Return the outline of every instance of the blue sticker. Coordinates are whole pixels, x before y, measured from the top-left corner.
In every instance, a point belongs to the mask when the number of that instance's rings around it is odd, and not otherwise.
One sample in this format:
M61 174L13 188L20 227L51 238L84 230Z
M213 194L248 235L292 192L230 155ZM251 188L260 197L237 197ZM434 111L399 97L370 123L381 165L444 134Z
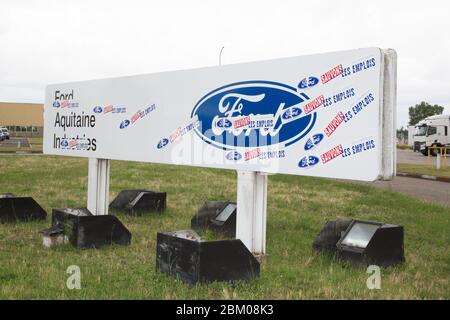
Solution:
M299 161L298 166L301 168L308 168L317 165L319 162L320 161L318 157L312 156L305 156Z
M216 124L218 126L216 127L223 128L231 128L232 126L232 122L230 120L226 119L221 119L219 120L218 120Z
M298 88L302 89L306 89L314 86L318 84L319 83L319 79L313 76L305 78L299 83Z
M102 113L103 109L102 111L102 107L98 106L97 106L93 108L93 111L96 113Z
M297 107L292 107L294 108L289 109L284 112L282 117L284 120L288 120L293 119L299 116L302 112L302 110L301 109Z
M120 123L120 129L123 129L129 126L130 122L131 121L127 119L123 121Z
M323 134L319 133L314 135L313 134L312 138L308 139L305 144L304 149L305 150L307 151L312 149L319 144L323 140L324 136Z
M238 152L236 151L232 151L230 152L226 155L226 159L230 160L237 161L242 159L242 155Z
M160 140L157 145L157 148L160 149L166 146L169 142L170 141L166 138L164 138Z

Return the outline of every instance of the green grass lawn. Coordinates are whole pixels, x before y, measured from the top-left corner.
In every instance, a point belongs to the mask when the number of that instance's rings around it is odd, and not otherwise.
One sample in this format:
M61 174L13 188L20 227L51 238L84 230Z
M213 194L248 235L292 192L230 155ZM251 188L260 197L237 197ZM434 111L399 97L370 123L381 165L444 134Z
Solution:
M397 170L398 172L415 174L424 175L438 176L445 177L450 177L450 167L443 162L442 163L442 167L438 170L436 169L434 165L404 164L397 164Z
M43 138L41 137L30 137L32 138L28 138L29 143L33 145L34 147L34 145L38 145L42 146L43 142Z
M35 137L31 138L28 138L28 140L31 146L31 151L34 153L42 153L43 147L43 138L41 137Z
M263 260L259 279L246 283L215 283L207 285L190 286L176 279L155 271L156 232L190 228L190 218L206 200L236 199L236 176L235 171L112 161L110 199L123 189L144 188L168 191L168 210L164 213L138 217L118 216L134 235L129 247L116 246L97 250L79 250L69 245L51 249L43 248L38 231L50 225L50 214L46 222L21 223L0 225L0 299L267 299L450 299L450 208L417 200L411 197L376 189L366 185L346 183L323 179L283 175L269 176L267 247L268 257ZM313 239L328 219L346 219L357 218L400 224L405 227L405 263L399 267L382 269L382 289L369 291L366 286L366 268L349 266L328 257L313 255L311 247ZM8 192L32 196L49 212L55 207L85 207L87 186L87 160L67 157L0 155L0 193ZM81 269L81 290L66 289L66 268L71 265L78 265Z

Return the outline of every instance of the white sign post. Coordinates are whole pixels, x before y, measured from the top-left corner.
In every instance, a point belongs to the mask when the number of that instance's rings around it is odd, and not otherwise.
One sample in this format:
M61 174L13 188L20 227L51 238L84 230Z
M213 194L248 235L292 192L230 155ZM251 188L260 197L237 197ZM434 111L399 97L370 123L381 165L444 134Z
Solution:
M267 197L267 186L268 178L267 174L253 171L238 171L237 180L237 205L236 238L241 240L254 254L261 255L265 255L266 239Z
M109 160L105 159L89 158L88 185L87 203L87 207L89 211L96 215L107 215L109 206L109 180L110 168Z
M44 154L89 157L88 208L95 214L108 214L109 159L232 169L238 171L237 192L238 213L236 236L255 254L265 254L267 207L267 174L277 173L369 181L391 178L395 173L395 153L396 51L369 48L340 52L199 69L52 85L46 87L44 139Z

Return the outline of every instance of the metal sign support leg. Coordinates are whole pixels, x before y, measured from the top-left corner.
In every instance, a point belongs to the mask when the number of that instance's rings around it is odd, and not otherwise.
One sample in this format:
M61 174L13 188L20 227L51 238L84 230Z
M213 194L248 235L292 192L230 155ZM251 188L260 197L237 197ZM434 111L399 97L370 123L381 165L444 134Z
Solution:
M266 251L266 231L267 209L267 187L268 177L266 174L252 171L237 171L237 203L236 238L241 240L252 253L256 255L265 255Z
M94 215L108 215L109 197L109 179L110 167L109 160L105 159L89 158L88 184L87 207Z

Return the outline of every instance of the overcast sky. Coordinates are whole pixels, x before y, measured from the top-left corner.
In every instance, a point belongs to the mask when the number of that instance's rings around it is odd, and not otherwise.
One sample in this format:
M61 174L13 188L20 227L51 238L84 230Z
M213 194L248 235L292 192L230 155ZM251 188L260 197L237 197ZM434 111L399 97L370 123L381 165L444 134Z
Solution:
M262 1L229 0L225 1L174 1L54 0L0 0L0 102L30 102L43 103L45 85L55 83L184 69L217 65L220 48L225 45L222 57L223 64L245 62L366 47L394 48L398 54L398 127L408 123L408 107L422 101L445 106L445 113L450 113L450 1L385 1L379 0L361 1Z

